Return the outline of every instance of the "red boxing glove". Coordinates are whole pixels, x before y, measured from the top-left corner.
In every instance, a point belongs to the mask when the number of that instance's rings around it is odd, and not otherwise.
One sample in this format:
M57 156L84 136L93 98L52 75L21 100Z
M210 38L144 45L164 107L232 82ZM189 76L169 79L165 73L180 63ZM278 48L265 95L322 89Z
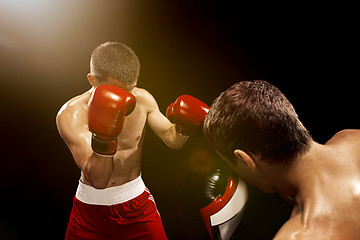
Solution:
M178 133L188 136L202 126L206 115L208 113L209 109L208 105L197 99L191 96L187 95L183 95L179 97L174 103L170 104L167 110L166 115L170 121L176 124L176 129Z
M110 85L100 85L93 92L88 104L88 123L89 129L92 133L92 141L91 145L94 152L103 155L107 155L111 156L115 154L117 149L117 136L121 133L125 117L131 113L135 109L136 103L135 97L130 92L118 87Z

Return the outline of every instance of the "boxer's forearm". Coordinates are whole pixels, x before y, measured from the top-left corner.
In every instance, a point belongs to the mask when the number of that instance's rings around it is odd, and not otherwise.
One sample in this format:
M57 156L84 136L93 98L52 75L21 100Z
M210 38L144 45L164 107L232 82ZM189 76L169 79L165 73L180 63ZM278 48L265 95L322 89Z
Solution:
M94 188L103 189L107 187L110 178L113 173L114 169L114 166L113 157L105 157L94 153L85 161L84 162L82 168L82 172L83 172L86 178L91 184Z
M180 134L176 131L175 124L173 124L168 130L165 134L164 138L164 142L171 148L175 149L179 149L183 147L183 146L186 142L189 136L185 136Z
M186 142L188 138L188 136L183 136L176 131L175 124L171 123L158 109L156 105L155 110L151 111L148 115L147 121L150 127L154 132L155 134L159 136L168 147L175 149L180 149Z

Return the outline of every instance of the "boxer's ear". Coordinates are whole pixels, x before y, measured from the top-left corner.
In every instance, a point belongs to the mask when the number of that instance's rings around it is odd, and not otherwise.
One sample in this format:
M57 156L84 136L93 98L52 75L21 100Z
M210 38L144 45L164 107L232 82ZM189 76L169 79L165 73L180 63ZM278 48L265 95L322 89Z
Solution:
M238 164L242 164L244 163L250 168L252 172L255 172L255 169L256 167L254 159L248 154L245 152L239 149L237 149L234 151L235 159L238 163Z
M95 76L96 75L91 74L93 73L88 73L87 76L87 78L89 82L93 87L97 87L98 86L98 82Z

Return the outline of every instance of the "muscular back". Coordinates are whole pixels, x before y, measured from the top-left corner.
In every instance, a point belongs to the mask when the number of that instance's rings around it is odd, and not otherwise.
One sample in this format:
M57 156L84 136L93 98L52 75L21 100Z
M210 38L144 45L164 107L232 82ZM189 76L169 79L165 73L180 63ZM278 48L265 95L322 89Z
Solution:
M136 107L132 113L128 116L125 119L122 131L118 137L118 148L113 160L113 172L108 182L107 187L119 185L134 179L139 176L140 172L142 148L144 137L144 128L147 121L152 130L169 146L175 148L179 148L187 141L176 135L173 124L168 121L166 117L161 114L154 98L146 90L136 87L130 92L136 97ZM68 146L78 167L82 170L81 180L86 184L91 185L84 172L84 163L89 157L93 153L91 147L91 133L88 128L87 114L88 104L93 88L83 94L68 101L60 110L57 117L57 124L60 134Z

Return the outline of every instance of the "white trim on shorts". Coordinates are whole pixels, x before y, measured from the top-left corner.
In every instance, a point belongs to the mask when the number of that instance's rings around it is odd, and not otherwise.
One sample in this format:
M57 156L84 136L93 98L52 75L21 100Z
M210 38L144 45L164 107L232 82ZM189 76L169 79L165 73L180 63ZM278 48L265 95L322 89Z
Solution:
M124 184L117 186L107 188L103 189L97 189L91 186L87 185L83 183L79 180L79 184L76 193L76 198L82 202L87 204L96 205L103 205L108 206L123 203L135 198L140 195L144 192L146 188L144 183L140 174L140 176L133 180Z

